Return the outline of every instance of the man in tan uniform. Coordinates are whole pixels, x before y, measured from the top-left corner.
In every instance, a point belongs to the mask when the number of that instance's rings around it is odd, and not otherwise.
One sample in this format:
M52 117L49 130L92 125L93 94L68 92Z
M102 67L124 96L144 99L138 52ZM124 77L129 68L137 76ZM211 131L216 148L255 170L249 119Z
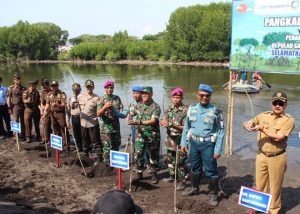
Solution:
M32 133L31 135L32 125L32 121L34 122L35 130L35 139L38 143L39 142L41 141L40 130L39 123L40 125L40 111L39 107L40 103L40 95L38 91L36 89L37 85L37 81L29 81L28 85L28 89L23 93L23 102L25 107L24 114L24 121L25 127L26 141L27 143L31 143Z
M41 112L43 113L45 109L46 105L46 101L48 97L48 95L51 91L50 84L49 80L44 78L44 79L41 80L42 90L41 89L40 94ZM43 132L42 130L43 143L49 143L50 141L50 134L52 133L51 124L51 116L49 113L47 116L43 117ZM43 116L42 114L41 116Z
M288 137L295 125L295 120L291 115L284 113L287 106L287 97L285 93L281 92L277 92L273 94L272 101L272 111L265 112L258 115L251 120L244 122L244 128L251 132L255 131L259 132L257 137L259 150L258 150L256 158L256 189L264 192L268 192L272 195L272 199L270 207L270 214L279 214L281 207L281 190L285 171L287 164L287 157L286 150Z
M59 91L59 86L57 81L52 81L51 84L51 90L52 90L48 95L48 96L45 109L43 113L43 117L47 117L49 110L51 114L52 126L54 134L57 135L62 136L64 147L66 144L66 134L65 136L66 130L66 120L65 113L66 99L66 94L60 90Z
M23 94L26 89L25 87L21 85L20 75L16 74L14 76L14 85L11 85L9 88L8 93L7 104L10 111L13 115L13 119L15 122L19 122L21 125L21 130L20 139L21 141L25 141L26 140L25 135L24 116L24 105L22 97Z

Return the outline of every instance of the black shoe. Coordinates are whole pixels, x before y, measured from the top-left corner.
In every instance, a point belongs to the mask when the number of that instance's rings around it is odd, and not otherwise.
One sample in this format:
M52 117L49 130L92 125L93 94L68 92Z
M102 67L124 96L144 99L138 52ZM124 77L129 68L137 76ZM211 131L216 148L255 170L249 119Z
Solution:
M21 137L20 136L19 141L26 141L28 140L24 137Z
M218 194L216 193L211 193L210 195L210 199L209 204L215 207L218 205Z
M143 174L141 173L137 173L137 174L132 180L132 182L136 182L142 180L143 180Z
M156 172L152 174L152 176L151 180L152 184L158 184L159 182Z
M31 143L31 139L29 138L27 138L26 141L26 143Z
M191 187L193 188L189 189L188 190L183 192L182 195L183 196L187 196L198 195L199 193L199 187Z
M184 181L183 183L182 181L178 183L176 187L177 192L178 191L181 191L185 189L186 185Z
M43 143L42 139L40 138L42 137L36 137L35 141L41 143Z
M173 182L175 178L172 176L169 177L161 179L165 182L166 182L170 183Z

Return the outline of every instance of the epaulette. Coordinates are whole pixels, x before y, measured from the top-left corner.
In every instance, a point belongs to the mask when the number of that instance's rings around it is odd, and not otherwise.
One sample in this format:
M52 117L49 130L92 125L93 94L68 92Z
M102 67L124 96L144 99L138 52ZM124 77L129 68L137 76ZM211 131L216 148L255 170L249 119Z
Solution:
M290 114L286 113L284 115L290 118L292 118L292 116Z
M266 111L262 114L271 114L273 112L271 111Z

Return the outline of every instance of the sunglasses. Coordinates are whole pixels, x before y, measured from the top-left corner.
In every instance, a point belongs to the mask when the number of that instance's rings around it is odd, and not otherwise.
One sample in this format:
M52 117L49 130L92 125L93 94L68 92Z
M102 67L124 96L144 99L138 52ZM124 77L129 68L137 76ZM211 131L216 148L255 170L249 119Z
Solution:
M280 106L280 107L284 106L285 102L278 100L276 100L272 102L272 105L275 106Z
M212 96L209 94L199 94L197 95L201 98L207 97L205 98L210 98Z
M114 89L114 87L106 87L106 89Z

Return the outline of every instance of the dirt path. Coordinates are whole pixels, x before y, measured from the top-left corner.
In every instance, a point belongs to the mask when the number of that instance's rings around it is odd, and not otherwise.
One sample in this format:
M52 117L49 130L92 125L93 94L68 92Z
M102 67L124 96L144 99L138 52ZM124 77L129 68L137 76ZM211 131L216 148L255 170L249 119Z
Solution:
M69 164L67 164L67 159L64 153L61 154L63 164L61 168L55 168L54 151L51 151L53 155L49 161L45 157L44 147L33 144L28 145L22 144L22 152L17 152L14 144L8 140L0 140L0 213L89 213L92 209L98 196L107 191L116 188L117 180L116 175L108 176L103 176L104 168L100 165L95 177L90 179L85 178L82 174L81 168L77 165L75 153L70 153ZM215 208L211 207L207 204L208 199L208 195L204 194L186 198L182 198L179 191L177 201L180 208L178 213L246 213L247 209L236 204L240 185L253 186L254 160L240 160L239 157L233 156L230 162L230 179L227 178L221 181L223 190L230 195L227 197L222 197L219 206ZM152 185L150 181L150 175L145 174L146 179L137 186L133 186L131 194L136 204L143 209L144 213L173 213L173 191L172 184L161 182L157 185ZM299 179L300 171L298 166L289 166L286 175L283 190L283 213L300 213L300 177ZM227 158L221 158L219 162L219 167L220 175L224 177L228 175L227 164ZM129 181L129 172L125 172L123 179L124 187L128 189ZM160 178L167 176L166 170L159 172ZM206 190L207 186L203 183L202 188ZM205 179L201 182L205 183Z

